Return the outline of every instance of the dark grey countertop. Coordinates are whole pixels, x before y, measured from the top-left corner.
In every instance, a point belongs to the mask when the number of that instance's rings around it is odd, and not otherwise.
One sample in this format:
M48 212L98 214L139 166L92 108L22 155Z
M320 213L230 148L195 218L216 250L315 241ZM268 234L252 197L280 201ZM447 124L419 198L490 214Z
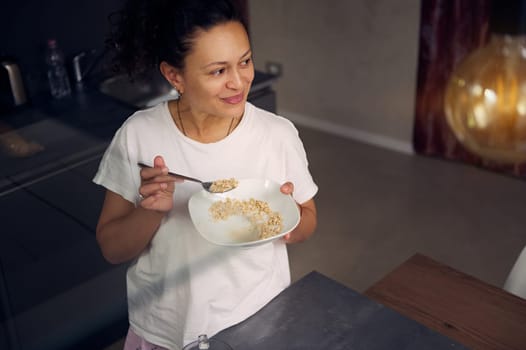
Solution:
M285 290L254 315L246 320L215 335L212 339L218 339L228 344L235 350L330 350L341 350L345 349L360 350L411 350L466 349L464 346L380 304L349 288L316 272L312 272Z
M10 155L6 152L0 152L0 196L11 192L19 186L26 185L45 177L90 159L103 153L114 133L122 123L135 109L117 102L95 90L76 91L70 98L57 101L45 101L35 106L22 108L11 114L2 116L1 122L13 129L12 133L16 133L28 141L35 142L44 147L43 151L27 157L17 157Z

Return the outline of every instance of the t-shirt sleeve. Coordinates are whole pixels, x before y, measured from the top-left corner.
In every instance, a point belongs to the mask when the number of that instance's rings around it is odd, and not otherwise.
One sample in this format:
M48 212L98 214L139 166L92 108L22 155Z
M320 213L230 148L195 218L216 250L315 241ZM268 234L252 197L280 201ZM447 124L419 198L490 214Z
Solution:
M309 200L314 197L318 190L318 187L315 183L309 170L307 155L302 142L299 136L299 132L291 122L287 121L289 125L286 132L287 133L283 139L283 151L285 158L285 169L287 181L294 183L294 189L293 196L296 201L301 204Z
M133 149L130 145L131 142L128 130L125 123L116 133L112 141L104 154L96 174L93 180L94 183L101 185L107 189L121 196L125 199L135 204L138 202L138 190L140 182L140 170L134 160L136 158L131 154Z

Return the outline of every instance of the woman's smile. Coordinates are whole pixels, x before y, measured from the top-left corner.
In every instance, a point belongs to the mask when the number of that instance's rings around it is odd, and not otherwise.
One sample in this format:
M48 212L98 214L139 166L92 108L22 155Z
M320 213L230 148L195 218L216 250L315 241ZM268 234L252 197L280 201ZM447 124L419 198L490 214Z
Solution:
M244 101L244 93L241 93L236 95L224 98L222 98L223 101L229 104L237 104Z

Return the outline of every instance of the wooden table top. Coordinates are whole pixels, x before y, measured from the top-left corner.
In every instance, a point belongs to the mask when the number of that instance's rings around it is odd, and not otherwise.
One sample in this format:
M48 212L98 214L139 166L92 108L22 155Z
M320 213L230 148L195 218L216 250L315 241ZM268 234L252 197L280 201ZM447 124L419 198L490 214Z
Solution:
M526 350L526 300L431 259L421 254L416 254L367 290L364 295L385 305L404 315L413 319L473 349L507 349Z

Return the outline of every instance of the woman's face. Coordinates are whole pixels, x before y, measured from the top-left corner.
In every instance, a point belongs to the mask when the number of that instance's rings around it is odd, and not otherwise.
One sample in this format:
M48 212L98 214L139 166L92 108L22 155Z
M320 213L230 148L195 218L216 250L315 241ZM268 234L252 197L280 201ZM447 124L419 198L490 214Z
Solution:
M180 75L183 91L182 101L189 105L194 116L240 117L244 112L245 104L254 75L254 70L249 40L246 32L242 24L233 21L218 25L207 31L200 31L194 39L192 49L185 59L185 67Z

